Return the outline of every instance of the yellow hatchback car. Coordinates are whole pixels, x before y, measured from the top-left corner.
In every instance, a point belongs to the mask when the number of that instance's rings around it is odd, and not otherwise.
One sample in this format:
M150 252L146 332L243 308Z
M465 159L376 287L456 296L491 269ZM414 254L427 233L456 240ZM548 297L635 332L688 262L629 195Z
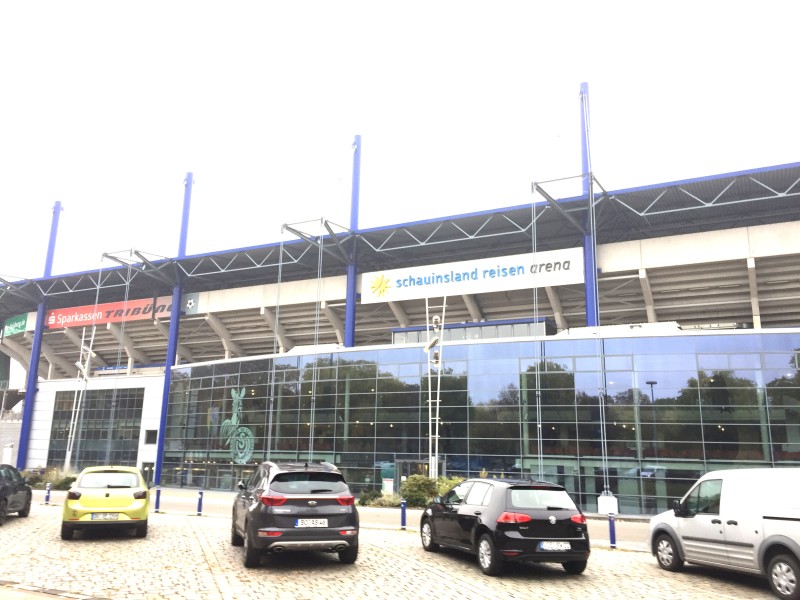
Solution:
M100 527L126 528L135 530L136 537L144 538L147 534L148 518L150 510L150 486L145 481L140 470L136 467L118 466L97 466L84 469L70 488L63 506L61 538L65 540L71 540L75 531Z

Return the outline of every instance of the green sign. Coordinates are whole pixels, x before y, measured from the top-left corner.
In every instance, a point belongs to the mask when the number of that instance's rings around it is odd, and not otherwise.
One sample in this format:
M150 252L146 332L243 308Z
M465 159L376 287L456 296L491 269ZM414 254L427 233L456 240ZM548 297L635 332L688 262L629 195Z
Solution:
M4 323L3 330L3 335L6 336L12 335L24 332L26 329L28 313L7 319Z

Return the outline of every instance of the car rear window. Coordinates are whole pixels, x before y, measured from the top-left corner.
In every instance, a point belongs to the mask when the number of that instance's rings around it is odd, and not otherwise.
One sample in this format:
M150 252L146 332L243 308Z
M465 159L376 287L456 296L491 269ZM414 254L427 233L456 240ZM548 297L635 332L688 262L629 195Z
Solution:
M338 473L304 472L289 472L276 474L270 487L273 492L284 494L311 494L342 493L348 491L348 487L342 475Z
M78 483L78 486L84 488L127 488L136 487L140 484L137 475L133 473L123 472L94 472L84 474Z
M565 490L529 487L514 487L509 489L510 504L515 508L526 509L564 509L577 510L576 505Z

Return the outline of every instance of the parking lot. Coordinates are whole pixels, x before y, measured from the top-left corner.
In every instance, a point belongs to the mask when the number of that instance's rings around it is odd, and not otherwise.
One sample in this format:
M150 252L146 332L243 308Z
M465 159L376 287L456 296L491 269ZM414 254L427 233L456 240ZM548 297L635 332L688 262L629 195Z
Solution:
M190 600L241 600L271 597L280 599L409 598L466 599L477 598L596 598L600 599L661 598L772 599L765 580L691 567L678 574L661 572L650 553L626 549L624 535L615 551L598 539L584 575L568 576L559 565L536 566L511 565L501 577L490 578L481 573L473 556L445 550L435 554L422 551L414 521L405 531L378 516L376 509L363 511L359 559L354 565L341 565L336 555L288 553L263 559L259 569L246 569L242 563L242 549L230 545L230 518L223 516L199 516L191 509L151 513L148 537L139 540L122 533L86 533L69 542L59 539L61 507L57 500L47 505L36 500L27 519L10 516L0 533L0 598L14 598L12 591L20 586L56 597L140 600L183 598Z

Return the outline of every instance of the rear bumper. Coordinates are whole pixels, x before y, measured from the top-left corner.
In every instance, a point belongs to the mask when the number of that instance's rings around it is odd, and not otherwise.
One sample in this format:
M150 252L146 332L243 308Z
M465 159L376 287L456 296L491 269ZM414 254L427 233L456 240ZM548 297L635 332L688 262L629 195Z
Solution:
M278 553L286 551L310 551L333 552L338 552L357 545L357 539L339 539L337 540L322 540L310 541L288 540L278 540L270 542L263 550L269 553Z
M341 528L313 530L305 529L257 529L252 539L254 546L266 552L306 551L338 552L358 545L358 529L350 527Z
M570 550L556 551L540 550L540 542L547 540L511 538L503 536L496 543L497 551L504 560L514 562L552 562L559 563L577 561L587 561L590 555L590 545L588 539L571 539L562 541L569 541L571 546Z

